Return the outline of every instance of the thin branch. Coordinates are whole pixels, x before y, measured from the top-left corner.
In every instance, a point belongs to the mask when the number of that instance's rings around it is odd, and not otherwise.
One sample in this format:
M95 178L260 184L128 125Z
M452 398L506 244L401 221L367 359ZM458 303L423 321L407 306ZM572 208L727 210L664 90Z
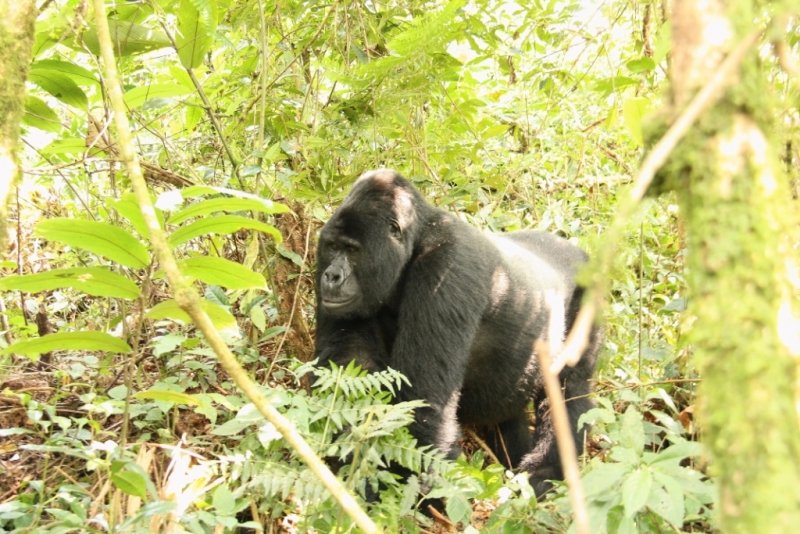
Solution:
M591 323L593 322L596 309L594 303L598 303L603 291L605 275L609 270L615 254L617 243L621 242L623 231L634 210L642 200L656 173L665 163L678 144L705 110L714 105L724 95L723 90L731 81L735 72L747 53L756 44L763 31L758 30L749 34L722 62L709 81L696 95L664 135L647 155L642 163L627 197L620 205L615 218L610 226L605 238L606 247L599 251L594 266L594 278L587 296L587 303L582 309L577 319L576 324L563 349L559 361L564 361L564 354L574 355L582 353L581 347L572 344L587 344ZM580 334L586 337L578 337L577 326L581 326Z
M177 304L190 315L193 321L203 333L206 341L216 354L221 364L234 382L304 461L345 511L364 532L376 534L380 530L361 508L353 497L308 444L290 420L283 415L268 401L238 362L236 358L220 336L208 315L201 306L199 295L184 278L157 218L133 145L133 139L127 115L120 81L113 52L111 37L103 0L94 0L95 20L102 53L109 97L114 113L121 158L124 162L161 267L165 273Z
M588 515L583 489L580 480L580 471L577 459L577 452L572 433L565 402L558 380L558 374L551 371L550 345L538 339L534 345L534 350L538 357L547 396L549 401L559 454L566 482L569 489L569 494L575 520L576 531L580 534L590 534Z

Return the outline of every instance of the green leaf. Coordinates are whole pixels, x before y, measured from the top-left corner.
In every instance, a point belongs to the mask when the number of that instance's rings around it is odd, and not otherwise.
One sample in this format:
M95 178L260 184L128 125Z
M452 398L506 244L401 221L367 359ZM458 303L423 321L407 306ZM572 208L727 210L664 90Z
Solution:
M254 421L234 418L218 426L211 430L211 435L226 436L232 436L238 434L244 430L249 428L254 425Z
M224 235L233 233L244 228L257 230L272 236L279 244L282 240L282 237L278 230L272 226L249 218L231 215L223 215L201 219L178 229L169 236L168 243L174 247L201 235L212 234Z
M34 293L69 287L74 288L94 296L134 299L139 297L141 293L138 286L128 278L102 267L86 267L82 268L70 268L56 269L35 274L19 275L11 275L0 279L0 289L11 290L17 290Z
M446 504L446 510L449 517L455 522L468 522L469 519L472 512L472 507L469 501L463 493L459 492L454 493L450 494L449 493Z
M127 219L138 233L145 238L149 238L149 233L146 223L139 207L139 204L134 193L128 192L123 195L121 199L117 200L110 198L106 198L106 203L116 210L120 215ZM164 219L162 210L156 208L155 212L162 230L164 227Z
M685 507L685 499L680 483L670 476L661 473L653 472L655 483L662 485L654 487L647 502L648 507L673 525L681 525L684 523Z
M174 214L167 222L176 225L194 217L199 217L221 211L237 212L256 211L270 214L279 213L286 213L290 211L288 207L282 204L274 202L268 199L238 198L215 198L193 204Z
M146 52L171 46L171 40L162 32L137 23L109 18L108 22L114 47L114 52L117 57L122 57ZM99 41L96 28L92 27L82 33L81 38L86 47L96 56L100 55ZM74 42L74 47L81 51L82 47Z
M150 262L150 256L146 248L140 242L124 229L102 222L59 218L42 221L38 224L35 231L36 235L52 240L61 242L75 248L84 249L131 268L145 268Z
M126 92L123 97L126 104L131 110L142 106L148 101L154 99L174 98L190 94L192 91L184 86L176 83L167 83L163 84L154 84L137 87Z
M154 389L149 389L149 390L138 392L133 395L133 397L141 399L149 399L169 402L173 402L177 404L200 405L200 401L192 395L178 391L174 391Z
M174 299L161 302L147 312L146 317L152 319L167 319L177 320L188 324L192 323L191 317L182 309L178 305ZM216 329L220 331L228 330L239 331L234 317L224 309L206 300L201 300L201 306L208 315Z
M608 95L625 87L633 85L637 85L641 82L630 77L618 76L602 79L597 81L594 86L594 90L602 93Z
M630 472L630 468L626 465L617 463L603 463L598 465L582 477L581 481L587 496L595 496L603 494L612 487L619 486L623 478Z
M255 272L242 265L223 258L215 257L195 257L180 262L180 266L183 273L198 279L207 284L219 285L231 289L266 288L266 281L263 275Z
M182 65L188 69L195 68L202 64L203 58L213 44L217 23L217 6L215 0L210 0L206 2L199 2L195 0L181 0L178 12L178 34L176 40L179 57ZM198 11L198 5L203 7L203 12Z
M626 126L633 139L639 146L643 145L642 121L650 106L649 99L641 97L632 97L624 100L623 107L623 114Z
M53 141L40 151L44 154L82 154L87 151L86 142L84 138L65 137L67 138L60 138Z
M33 96L26 96L25 101L25 114L23 117L23 123L48 132L57 133L61 131L63 127L57 114L42 100Z
M147 479L140 473L128 470L124 470L111 474L110 478L115 487L126 494L146 499L147 493L146 489L147 485Z
M703 452L703 446L701 443L687 440L679 443L673 444L657 453L655 457L650 463L653 465L663 462L667 462L684 459L690 457L699 457Z
M653 481L652 475L649 469L643 468L635 471L626 479L622 486L622 501L625 511L625 516L631 518L643 508L649 499Z
M223 483L214 490L212 499L212 503L217 513L228 516L235 514L236 500L233 494L229 489L227 484Z
M126 342L103 332L85 331L81 332L62 332L16 342L0 352L0 355L11 354L39 354L59 350L84 350L117 353L129 353L132 349Z
M82 110L86 110L88 106L88 99L83 91L69 76L55 71L45 70L31 70L28 75L28 79L56 98L68 105Z
M626 66L630 72L635 73L650 71L654 70L656 65L655 61L649 57L641 57L627 62Z
M642 414L632 406L629 406L620 418L622 425L620 431L620 437L619 442L622 447L626 447L640 454L644 447L645 439Z
M31 71L44 71L57 72L65 75L72 79L76 84L84 86L91 86L98 83L91 71L71 62L52 59L45 59L33 63L30 67Z

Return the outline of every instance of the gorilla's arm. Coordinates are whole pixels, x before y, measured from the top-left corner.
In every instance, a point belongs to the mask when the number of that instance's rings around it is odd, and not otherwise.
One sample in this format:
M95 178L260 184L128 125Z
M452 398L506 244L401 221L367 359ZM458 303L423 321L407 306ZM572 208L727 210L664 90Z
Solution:
M354 361L364 369L375 372L383 370L387 367L389 342L377 318L353 320L338 319L329 317L322 313L318 313L317 338L315 357L319 360L318 365L327 366L329 362L333 362L340 366L346 366L350 361Z
M402 400L423 399L430 406L418 410L410 431L424 445L434 445L446 453L451 452L459 437L457 414L458 403L473 340L491 288L483 287L489 278L476 265L473 254L479 253L473 246L459 242L439 245L415 259L409 267L399 312L398 329L390 358L390 365L404 374L413 386L400 390Z

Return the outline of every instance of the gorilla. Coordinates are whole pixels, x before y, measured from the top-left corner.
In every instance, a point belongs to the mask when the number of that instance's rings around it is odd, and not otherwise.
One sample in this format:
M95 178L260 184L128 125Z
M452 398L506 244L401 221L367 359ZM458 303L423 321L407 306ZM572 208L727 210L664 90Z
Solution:
M525 231L490 235L427 203L411 183L396 172L384 169L364 173L321 231L318 246L316 333L315 352L321 366L331 361L343 366L353 360L370 371L391 367L405 374L412 386L399 389L399 400L423 399L429 406L417 410L410 431L421 445L433 445L452 459L457 455L461 423L485 428L488 444L507 467L525 469L538 496L552 487L548 480L563 480L550 410L533 344L541 339L556 357L577 316L583 292L574 279L588 255L565 240L543 232ZM575 367L565 367L559 375L577 448L582 451L586 428L577 429L579 417L594 405L589 398L601 334L595 326L588 347ZM531 436L527 408L532 401L535 407L535 430Z

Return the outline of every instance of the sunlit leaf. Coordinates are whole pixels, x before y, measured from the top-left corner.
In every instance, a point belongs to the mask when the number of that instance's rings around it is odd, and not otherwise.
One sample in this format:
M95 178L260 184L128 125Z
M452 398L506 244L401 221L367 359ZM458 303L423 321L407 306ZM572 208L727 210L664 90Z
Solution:
M192 91L184 86L176 83L165 83L161 84L153 84L136 87L126 92L123 97L126 104L131 110L142 106L148 101L154 99L176 98L190 94Z
M643 118L649 109L650 103L649 99L640 97L632 97L624 100L623 107L623 114L626 126L633 139L639 146L643 145L643 139L642 124Z
M131 299L140 297L140 289L133 281L126 277L102 267L80 267L57 269L34 274L18 275L10 275L0 279L0 289L11 290L18 290L33 293L69 287L77 289L90 295Z
M82 154L87 151L86 142L83 138L68 137L64 138L55 139L55 140L41 150L41 153L46 154Z
M33 70L28 73L28 79L56 98L60 100L66 104L79 109L85 110L88 105L88 99L82 89L68 76L57 71L43 70Z
M240 198L213 198L199 202L181 210L168 219L168 224L179 224L193 217L199 217L220 211L231 211L235 212L244 211L259 211L263 213L286 213L290 210L285 205L274 202L268 199Z
M109 18L108 22L114 48L115 55L121 57L142 53L171 46L171 42L164 32L133 22ZM96 28L92 26L81 34L81 40L94 55L99 56L100 52L99 41ZM76 42L70 45L81 50L80 44Z
M11 354L39 354L59 350L79 350L98 351L116 353L129 353L132 349L125 341L102 332L88 331L81 332L61 332L36 338L19 341L0 351L0 355Z
M231 289L266 288L266 281L263 275L252 271L242 265L223 258L215 257L198 257L180 261L180 266L183 273L198 279L207 284L219 285Z
M63 127L57 114L42 100L33 96L26 96L25 101L25 114L23 117L23 123L48 132L57 133L61 131Z
M630 518L642 509L649 499L652 486L652 475L649 469L641 468L633 472L622 484L622 501L625 511L625 516Z
M129 470L124 470L110 474L110 478L115 487L124 493L144 499L147 495L146 487L147 487L146 478L140 473Z
M223 215L219 216L211 217L201 219L178 229L169 236L168 241L171 246L177 246L189 240L202 235L213 234L224 235L233 233L242 229L247 229L258 230L271 236L278 242L282 242L282 237L276 228L268 224L245 217L230 215Z
M30 68L32 72L38 70L45 71L58 72L67 76L73 80L76 84L84 86L90 86L97 84L97 80L91 71L72 62L53 59L44 59L33 63Z
M162 302L153 307L147 312L146 317L152 319L168 319L177 320L188 324L192 323L191 317L182 309L178 305L174 299L170 299ZM239 331L234 317L221 307L206 300L201 300L201 306L208 316L217 330L222 331L226 330Z
M217 19L217 6L215 0L210 0L206 2L198 2L190 0L181 0L178 15L178 34L176 38L178 53L181 63L186 69L195 68L202 64L203 59L213 43L213 36L216 31ZM203 12L199 12L197 6L203 6Z
M149 389L149 390L138 392L133 395L135 398L144 399L148 399L171 402L179 404L197 405L201 404L199 400L193 396L189 394L177 391L173 391L156 389Z
M150 256L144 245L122 228L101 222L60 218L41 221L36 227L35 234L47 239L61 242L75 248L84 249L109 259L122 265L133 268L145 268L150 262Z

